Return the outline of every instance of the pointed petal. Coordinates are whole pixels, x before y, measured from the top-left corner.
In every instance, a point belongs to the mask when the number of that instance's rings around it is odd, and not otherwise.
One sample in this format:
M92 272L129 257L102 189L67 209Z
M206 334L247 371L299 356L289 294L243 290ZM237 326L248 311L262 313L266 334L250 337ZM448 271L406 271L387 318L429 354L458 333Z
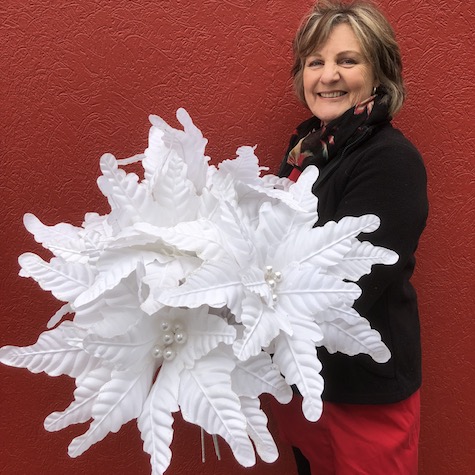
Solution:
M210 261L206 262L196 271L187 278L185 283L177 288L164 290L159 299L163 304L175 307L183 307L196 308L205 304L213 307L220 308L226 306L236 315L239 315L241 311L240 299L242 291L242 286L241 281L236 271L236 265L231 261L223 259L218 262Z
M26 277L31 277L36 280L43 290L51 291L54 296L59 300L67 302L73 301L77 296L91 285L95 276L92 270L87 266L83 264L72 262L66 262L59 258L54 258L48 263L35 254L31 253L25 253L20 256L18 260L22 268L20 275Z
M45 420L44 426L47 431L58 431L70 426L68 425L87 422L92 416L92 408L101 388L110 380L111 374L111 370L104 367L99 367L89 372L86 377L82 378L74 392L74 401L63 411L51 413Z
M242 410L247 420L247 431L255 446L257 452L264 462L271 463L277 460L279 454L274 440L267 427L268 420L266 414L260 408L260 402L258 398L252 398L242 397L240 398Z
M173 436L173 420L172 413L178 410L177 402L179 381L179 374L174 370L173 366L166 367L162 365L156 381L144 405L143 411L138 419L138 425L144 445L144 451L151 455L152 475L162 475L167 469L170 463L172 455L170 448Z
M229 445L236 459L241 465L248 467L255 464L255 453L246 431L247 422L241 411L240 401L236 394L231 390L231 380L230 375L234 367L234 363L230 357L219 350L215 351L198 361L193 368L182 372L179 401L183 417L187 421L198 425L205 429L208 433L222 436Z
M309 316L325 309L329 306L342 302L350 305L361 295L361 290L356 284L345 282L332 277L316 273L312 267L298 268L300 267L294 267L283 273L282 281L278 284L277 293L277 304L288 314L300 315L300 314Z
M94 404L92 411L93 420L88 430L82 435L73 439L68 448L68 455L73 458L79 456L94 444L100 441L110 432L117 432L123 424L139 416L142 411L143 405L150 390L153 373L153 365L148 365L143 368L141 372L125 371L121 372L113 371L111 380L103 386Z
M328 268L328 273L344 279L355 281L359 280L362 276L371 273L371 267L375 264L380 264L391 265L398 261L398 256L395 252L385 248L375 246L370 243L366 242L355 242L351 249L337 265Z
M82 229L63 222L53 226L45 226L34 214L26 213L23 218L23 222L27 230L34 235L36 242L41 243L44 248L48 249L56 256L63 258L65 261L86 263L89 258L85 255L86 247L79 234Z
M381 341L381 335L375 330L371 328L369 322L361 316L358 323L349 325L346 321L339 319L334 320L330 322L322 322L320 326L325 336L322 343L330 353L340 352L352 356L361 353L370 355L376 362L383 363L387 362L391 356L390 352L386 345Z
M6 346L0 349L0 361L5 364L10 366L26 368L33 373L45 372L51 376L57 376L65 374L74 378L78 377L94 368L98 364L97 360L87 353L79 346L72 345L68 340L72 332L80 340L85 337L85 332L76 327L70 322L64 322L55 329L43 332L39 337L37 342L33 345L24 347Z
M303 397L302 409L305 416L309 421L317 421L320 417L323 405L321 399L324 383L320 373L322 367L320 362L317 357L315 346L311 340L297 340L283 333L275 340L275 352L273 360L279 367L289 385L295 384L298 388Z
M277 366L273 364L270 355L262 351L259 354L244 361L238 361L235 368L232 373L232 386L233 390L239 397L243 396L253 398L257 398L263 393L267 393L272 394L280 403L288 403L292 398L292 391L289 385L286 384Z

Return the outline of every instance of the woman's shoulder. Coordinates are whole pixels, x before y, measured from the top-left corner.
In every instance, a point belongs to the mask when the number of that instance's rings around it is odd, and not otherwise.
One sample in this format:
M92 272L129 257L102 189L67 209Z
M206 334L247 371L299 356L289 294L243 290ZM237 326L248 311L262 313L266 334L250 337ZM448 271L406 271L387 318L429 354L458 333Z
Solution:
M395 127L389 122L374 132L370 137L366 144L363 144L363 149L379 151L383 151L391 156L398 156L402 155L411 158L415 158L422 159L420 152L416 147L404 134L401 130Z

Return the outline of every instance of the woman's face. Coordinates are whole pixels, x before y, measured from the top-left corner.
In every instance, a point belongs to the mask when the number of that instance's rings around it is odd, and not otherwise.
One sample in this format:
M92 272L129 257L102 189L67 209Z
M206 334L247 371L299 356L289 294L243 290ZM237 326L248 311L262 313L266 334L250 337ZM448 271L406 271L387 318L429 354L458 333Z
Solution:
M303 73L303 83L305 99L308 106L312 113L326 124L341 115L347 110L371 95L374 86L376 86L372 67L363 55L359 42L349 24L343 23L334 27L327 41L317 50L313 54L306 58Z

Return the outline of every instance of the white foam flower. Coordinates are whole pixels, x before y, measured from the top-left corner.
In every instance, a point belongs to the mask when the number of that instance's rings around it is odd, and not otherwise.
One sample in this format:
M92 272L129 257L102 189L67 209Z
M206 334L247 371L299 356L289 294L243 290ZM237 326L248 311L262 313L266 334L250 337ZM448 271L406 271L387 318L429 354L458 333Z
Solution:
M0 362L55 376L65 374L77 380L73 401L67 409L53 413L45 419L46 430L56 430L92 420L87 431L72 441L68 453L74 458L133 418L137 419L146 452L150 454L153 475L163 474L170 465L173 413L181 410L184 419L210 433L222 436L242 466L253 466L257 454L268 463L279 456L258 397L263 393L270 393L282 404L290 401L294 384L303 396L303 412L310 421L320 418L323 384L316 347L323 344L331 352L339 351L351 355L365 352L381 363L391 357L379 334L351 306L361 292L355 282L375 264L393 264L398 258L394 252L357 240L357 235L374 231L380 225L377 216L350 217L315 228L317 199L310 191L319 171L309 166L296 183L270 175L261 176L266 169L260 166L253 147L239 147L236 158L212 166L205 152L207 141L183 108L176 113L184 130L174 129L157 116L152 116L148 147L140 155L118 160L110 154L101 156L98 186L110 204L109 214L87 213L81 227L63 223L48 227L32 214L25 214L24 225L53 256L49 263L31 252L20 256L21 276L33 278L62 303L35 344L25 347L7 346L0 349ZM143 165L143 178L122 168L135 161Z

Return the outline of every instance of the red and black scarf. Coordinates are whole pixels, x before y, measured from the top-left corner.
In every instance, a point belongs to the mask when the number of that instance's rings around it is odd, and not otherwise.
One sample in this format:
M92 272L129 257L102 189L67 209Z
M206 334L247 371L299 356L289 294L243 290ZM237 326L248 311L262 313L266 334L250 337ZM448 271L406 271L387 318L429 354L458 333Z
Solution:
M296 180L302 171L309 165L315 165L321 169L336 156L345 147L351 143L355 143L362 134L366 134L369 130L390 120L387 105L383 99L385 95L373 95L348 110L344 114L325 125L315 117L303 123L304 129L311 125L311 129L302 137L302 126L293 137L285 162L280 169L292 167L287 173L290 179Z

